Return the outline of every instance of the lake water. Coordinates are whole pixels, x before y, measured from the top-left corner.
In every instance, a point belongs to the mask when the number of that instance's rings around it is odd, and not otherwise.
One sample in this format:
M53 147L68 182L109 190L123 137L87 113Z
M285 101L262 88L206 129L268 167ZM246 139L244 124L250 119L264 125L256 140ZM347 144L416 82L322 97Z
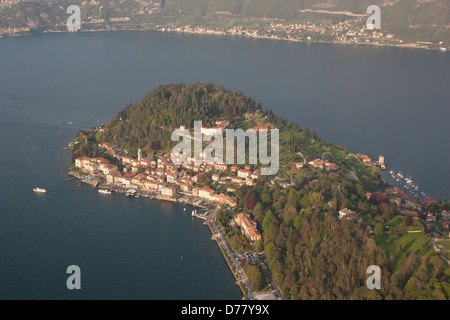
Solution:
M282 116L318 132L327 141L348 146L353 153L365 153L375 159L383 153L389 168L412 175L426 193L438 197L450 197L449 179L450 53L380 47L365 47L296 43L267 40L151 32L113 32L106 33L52 34L0 39L0 279L0 298L62 299L240 299L242 295L208 228L192 218L177 204L141 199L130 199L119 195L101 196L90 187L73 180L66 181L70 152L61 149L75 137L76 131L107 121L129 103L135 103L160 84L175 82L213 82L247 94ZM66 267L73 264L80 266L82 290L70 292L66 287ZM34 194L32 190L36 185L48 189L47 195Z

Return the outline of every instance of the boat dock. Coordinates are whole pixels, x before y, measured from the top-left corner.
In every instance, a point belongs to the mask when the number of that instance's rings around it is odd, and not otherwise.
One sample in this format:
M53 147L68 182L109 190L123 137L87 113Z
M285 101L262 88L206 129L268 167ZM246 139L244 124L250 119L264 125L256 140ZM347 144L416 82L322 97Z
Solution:
M70 171L68 175L78 179L82 182L90 185L94 187L95 188L97 188L100 182L99 181L88 176L83 176L78 173L79 172Z
M207 215L203 214L194 213L193 211L192 216L194 217L201 218L199 219L207 220Z

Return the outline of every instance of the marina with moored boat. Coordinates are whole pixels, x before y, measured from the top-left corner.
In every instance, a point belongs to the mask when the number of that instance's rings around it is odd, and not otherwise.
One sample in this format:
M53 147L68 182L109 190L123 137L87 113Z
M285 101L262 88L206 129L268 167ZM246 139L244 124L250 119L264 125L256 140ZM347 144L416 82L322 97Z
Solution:
M425 197L428 195L422 190L420 190L419 183L414 181L411 174L405 174L401 171L395 172L394 170L390 170L389 173L390 177L397 182L397 185L402 188L405 189L405 192L413 196L420 196Z

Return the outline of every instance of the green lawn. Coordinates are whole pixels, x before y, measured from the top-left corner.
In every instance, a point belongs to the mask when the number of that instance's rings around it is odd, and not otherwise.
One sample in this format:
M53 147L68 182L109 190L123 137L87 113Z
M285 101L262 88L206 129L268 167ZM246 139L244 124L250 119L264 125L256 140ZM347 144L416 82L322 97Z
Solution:
M419 222L415 220L412 220L412 225L408 226L404 223L405 217L401 216L397 216L387 223L387 226L389 226L388 230L393 231L423 231L423 225Z
M450 260L450 252L444 252L440 254L443 256L448 260Z
M436 246L438 249L445 250L450 250L450 240L441 240L436 242ZM443 246L442 248L438 245L442 245Z
M377 243L382 246L386 249L387 253L392 253L394 254L400 249L402 253L409 253L412 251L416 252L417 255L424 255L431 256L435 254L433 248L432 248L430 239L426 235L422 233L409 233L401 236L397 239L393 238L396 237L389 234L385 234L377 240Z

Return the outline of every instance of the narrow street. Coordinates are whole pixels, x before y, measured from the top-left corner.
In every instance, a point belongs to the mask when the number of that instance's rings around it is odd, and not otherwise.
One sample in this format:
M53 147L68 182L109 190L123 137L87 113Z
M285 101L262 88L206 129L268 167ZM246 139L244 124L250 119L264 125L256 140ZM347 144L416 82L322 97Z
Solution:
M214 235L216 235L216 241L224 247L226 254L229 258L235 269L234 275L238 283L244 285L248 293L248 298L251 300L255 300L254 296L250 281L249 280L236 257L236 256L227 239L225 235L222 231L220 227L215 219L215 211L213 216L208 219L208 220L212 226L214 231Z
M229 258L235 269L234 275L238 283L239 283L245 287L248 293L248 298L251 300L256 300L262 293L256 293L252 290L251 283L249 279L241 266L239 258L230 245L226 236L223 232L216 219L215 215L219 208L214 208L216 209L211 210L209 216L207 220L212 227L213 231L213 235L218 243L222 245L226 252L225 252ZM268 281L268 283L279 293L268 293L274 298L272 299L277 299L281 296L281 292L276 286L271 279L269 270L267 268L263 263L259 263L263 274Z

